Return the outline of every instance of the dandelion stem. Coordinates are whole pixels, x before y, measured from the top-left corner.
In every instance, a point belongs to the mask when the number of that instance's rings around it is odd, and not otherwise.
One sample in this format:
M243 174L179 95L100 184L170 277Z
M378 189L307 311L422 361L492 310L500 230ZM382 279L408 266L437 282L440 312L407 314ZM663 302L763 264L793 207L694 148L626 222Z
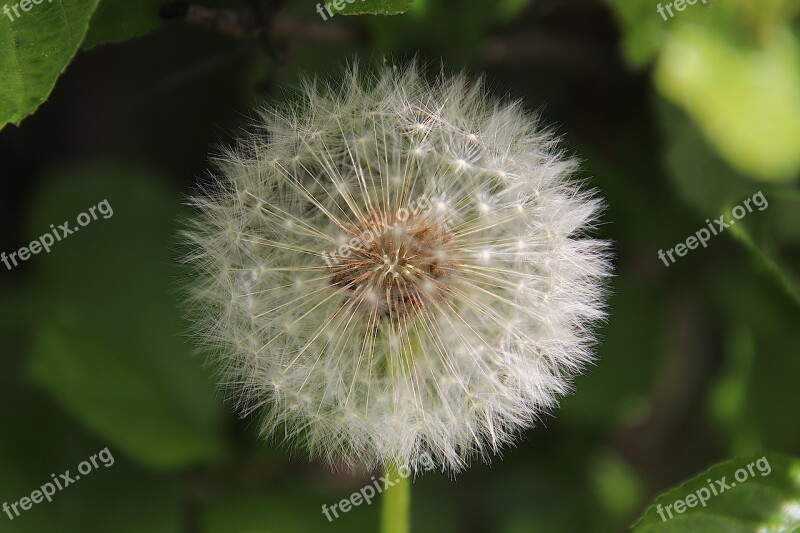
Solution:
M381 533L410 533L410 515L411 483L409 477L401 475L400 470L395 463L389 463L386 468L386 479L394 484L384 492L381 513Z

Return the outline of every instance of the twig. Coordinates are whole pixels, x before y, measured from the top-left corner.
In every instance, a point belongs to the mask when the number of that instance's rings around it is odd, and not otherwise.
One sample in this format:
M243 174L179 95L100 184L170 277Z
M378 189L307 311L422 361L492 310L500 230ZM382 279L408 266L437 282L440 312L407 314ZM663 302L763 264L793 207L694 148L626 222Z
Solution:
M230 36L242 39L250 39L258 36L261 29L255 17L250 13L228 10L214 9L196 5L191 5L186 2L173 2L162 7L160 11L162 18L169 19L181 19L188 23L217 31Z
M184 1L169 3L161 9L162 18L178 19L188 24L211 29L238 39L257 40L269 54L273 64L272 71L262 84L266 90L270 91L285 66L288 57L301 45L311 43L333 43L348 44L366 41L366 34L359 27L335 22L316 22L296 20L278 16L289 0L249 0L253 12L234 11L194 5ZM545 64L580 72L604 73L613 70L614 64L612 59L601 54L588 45L560 38L554 35L538 32L533 34L491 39L485 44L480 60L483 65L491 67L510 64Z
M603 73L614 69L613 58L603 54L588 44L562 38L547 33L538 32L529 34L502 38L490 39L485 45L481 59L482 64L490 66L537 63L582 72Z
M135 104L146 101L161 93L167 92L188 84L218 69L226 66L237 60L246 56L252 52L256 47L253 43L246 43L234 49L203 59L199 62L179 71L162 80L145 93L139 95L133 102Z
M258 20L265 20L262 15L251 13L209 8L195 5L190 5L186 2L175 2L162 7L161 16L168 19L179 19L188 24L208 28L239 39L255 39L261 37L263 28ZM363 36L353 28L335 23L304 22L278 17L270 20L269 36L270 41L292 46L306 42L327 42L350 43L361 40Z

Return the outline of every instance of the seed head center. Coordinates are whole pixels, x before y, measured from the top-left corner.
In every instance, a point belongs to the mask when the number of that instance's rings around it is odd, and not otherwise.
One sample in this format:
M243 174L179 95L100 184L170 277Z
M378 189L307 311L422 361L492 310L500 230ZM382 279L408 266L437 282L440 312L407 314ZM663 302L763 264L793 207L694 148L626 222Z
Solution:
M330 283L345 296L345 303L354 311L383 318L398 318L429 309L445 298L449 291L449 282L456 267L454 238L444 222L426 215L407 214L390 219L377 213L373 213L359 224L346 227L349 244L329 261Z

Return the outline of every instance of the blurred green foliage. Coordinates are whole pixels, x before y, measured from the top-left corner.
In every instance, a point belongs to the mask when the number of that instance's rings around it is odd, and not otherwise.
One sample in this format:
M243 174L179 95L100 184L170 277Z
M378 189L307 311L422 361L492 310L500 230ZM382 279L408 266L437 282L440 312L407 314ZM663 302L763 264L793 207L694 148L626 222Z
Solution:
M700 0L694 5L683 3L684 9L671 8L668 15L654 16L656 8L650 0L611 0L626 31L624 51L633 65L641 66L655 60L655 85L665 97L688 112L721 155L734 167L757 179L780 182L794 179L800 167L800 48L793 30L794 17L800 5L796 0L709 2ZM672 7L673 2L662 2Z
M100 469L11 521L0 512L0 531L203 531L214 532L373 531L378 523L377 506L361 506L329 524L321 511L370 482L370 472L333 472L256 435L257 416L237 421L201 357L195 357L179 307L183 280L176 237L183 213L181 198L203 175L208 151L230 139L263 98L258 89L274 73L279 87L293 87L303 72L336 79L337 66L357 54L367 66L417 56L431 69L487 71L492 90L521 100L561 135L568 149L584 158L582 177L608 201L600 236L615 240L616 277L610 282L609 321L600 329L599 360L580 377L562 407L489 465L477 462L455 480L431 471L413 483L414 531L471 532L620 531L644 515L637 531L738 531L740 527L797 528L797 514L774 515L780 505L797 501L797 460L770 453L773 473L712 502L714 515L690 514L661 526L646 509L655 495L732 456L759 457L769 450L800 456L800 328L800 93L797 30L798 2L783 0L697 3L665 21L650 0L504 0L493 3L433 0L363 3L368 9L409 8L403 16L319 18L313 2L289 2L283 17L297 24L277 52L183 25L158 23L159 2L56 0L38 5L14 22L0 15L0 124L26 122L0 132L2 251L11 252L107 198L114 211L11 271L0 266L0 393L3 427L0 433L0 502L14 502L107 445L114 455L115 465ZM658 249L670 249L759 190L770 203L667 268L659 259ZM671 502L732 466L722 464L657 499ZM218 0L203 5L246 11L250 2ZM317 33L334 27L355 38L318 40Z
M143 170L98 166L48 178L48 188L36 199L29 227L37 229L28 236L32 241L50 220L70 220L87 209L86 198L94 194L99 202L106 200L115 213L107 219L100 217L81 234L69 235L69 245L40 265L41 283L36 286L39 301L47 301L46 311L39 313L28 369L32 380L56 399L65 409L116 447L144 465L161 468L178 468L222 458L224 446L219 434L222 408L208 390L209 375L190 356L191 346L178 335L187 328L177 316L178 297L174 281L180 277L174 265L174 227L181 198Z

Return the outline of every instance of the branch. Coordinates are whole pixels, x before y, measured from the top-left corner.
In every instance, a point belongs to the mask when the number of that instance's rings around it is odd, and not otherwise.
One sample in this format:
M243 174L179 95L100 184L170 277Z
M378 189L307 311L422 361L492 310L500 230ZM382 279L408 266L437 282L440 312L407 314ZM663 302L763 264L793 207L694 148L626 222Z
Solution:
M304 22L282 18L273 18L274 14L266 17L261 10L258 14L205 7L196 5L191 5L186 2L174 2L161 8L161 16L166 19L177 19L189 24L213 30L240 39L259 39L263 36L277 43L293 46L300 43L311 42L326 42L349 43L360 41L363 36L353 28L335 23Z
M286 58L300 45L310 43L330 43L349 44L366 42L366 32L355 26L333 22L316 22L278 17L279 13L289 0L249 0L253 12L210 8L179 1L165 5L161 10L162 18L181 20L185 23L213 30L238 39L259 42L269 54L273 63L272 73L262 85L269 90L286 63ZM541 64L577 72L587 72L603 75L614 71L616 65L613 59L598 52L588 43L577 42L544 32L536 32L531 34L489 39L484 46L479 62L487 67L515 64Z
M481 62L487 66L492 66L535 63L574 71L599 73L610 72L614 70L614 58L605 55L594 48L590 44L562 38L556 35L542 32L533 32L529 34L492 39L488 40L484 47Z

